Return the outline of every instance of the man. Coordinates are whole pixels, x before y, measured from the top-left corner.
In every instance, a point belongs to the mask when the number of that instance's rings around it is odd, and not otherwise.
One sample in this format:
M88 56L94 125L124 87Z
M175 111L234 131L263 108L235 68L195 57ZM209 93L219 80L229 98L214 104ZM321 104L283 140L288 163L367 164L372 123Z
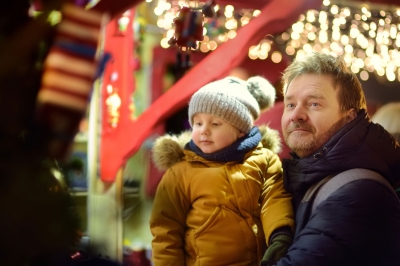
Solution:
M334 192L311 213L310 203L302 202L305 194L310 187L329 175L356 168L364 168L380 173L392 186L400 180L400 146L380 125L372 123L366 111L366 101L361 85L356 76L347 69L343 59L319 53L314 53L294 61L285 71L283 77L283 90L285 107L281 122L284 139L292 151L292 159L283 159L285 189L293 194L293 202L296 218L296 226L295 239L286 256L277 262L276 266L293 265L311 266L316 265L376 265L400 265L400 204L398 198L384 186L373 180L362 179L346 184Z

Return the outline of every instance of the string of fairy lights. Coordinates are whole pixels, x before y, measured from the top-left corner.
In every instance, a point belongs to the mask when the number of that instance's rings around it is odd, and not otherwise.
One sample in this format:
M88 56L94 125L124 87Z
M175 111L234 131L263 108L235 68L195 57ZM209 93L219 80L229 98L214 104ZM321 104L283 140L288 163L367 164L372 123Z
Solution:
M361 79L368 80L370 73L374 72L380 76L386 76L387 80L391 81L400 80L400 8L391 10L373 9L366 5L343 5L333 4L329 1L325 1L323 6L320 11L310 10L305 14L300 16L299 20L295 23L287 31L276 37L276 42L285 47L286 54L297 57L313 51L320 51L334 55L343 55L348 66L355 73L359 73Z
M324 0L320 10L309 10L304 14L286 31L278 35L263 39L256 45L249 48L248 54L249 58L263 60L270 58L273 62L278 63L282 60L283 54L293 57L300 57L312 51L319 51L337 56L343 55L346 62L353 72L359 74L361 79L367 80L372 73L384 77L389 81L400 80L400 7L392 7L350 2ZM217 15L215 18L205 18L203 28L204 40L199 42L195 50L205 53L215 50L221 44L236 37L236 33L239 28L244 27L255 17L260 14L260 10L244 9L236 9L231 5L221 6L217 4L214 8ZM152 6L157 19L157 26L163 30L163 37L160 43L162 47L167 48L171 45L167 41L175 35L173 21L182 6L198 7L199 1L171 0L147 0ZM272 49L273 45L279 49Z
M214 8L215 13L217 14L215 18L204 18L204 25L203 30L204 40L197 45L199 46L195 49L205 53L215 50L219 45L227 41L236 37L236 31L240 28L248 24L252 18L257 16L260 14L260 10L244 9L235 9L232 5L220 6L217 4ZM169 40L174 36L175 32L173 26L173 22L182 6L189 6L196 9L201 4L197 1L175 0L161 0L155 1L147 0L147 2L153 6L154 14L158 17L157 22L157 26L163 30L163 37L160 43L162 47L166 48L170 47Z

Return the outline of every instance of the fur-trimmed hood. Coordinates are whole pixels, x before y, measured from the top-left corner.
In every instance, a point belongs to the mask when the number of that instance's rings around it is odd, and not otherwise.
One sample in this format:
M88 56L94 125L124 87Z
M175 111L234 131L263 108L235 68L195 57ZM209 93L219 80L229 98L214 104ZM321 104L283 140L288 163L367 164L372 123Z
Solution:
M191 140L191 131L185 131L178 135L165 135L157 138L154 143L152 150L152 157L155 164L158 169L162 171L166 170L174 164L181 161L184 156L184 148L185 144ZM281 140L279 134L277 130L272 129L265 125L261 126L258 126L260 132L262 136L261 142L264 147L269 149L275 153L279 153L281 150Z

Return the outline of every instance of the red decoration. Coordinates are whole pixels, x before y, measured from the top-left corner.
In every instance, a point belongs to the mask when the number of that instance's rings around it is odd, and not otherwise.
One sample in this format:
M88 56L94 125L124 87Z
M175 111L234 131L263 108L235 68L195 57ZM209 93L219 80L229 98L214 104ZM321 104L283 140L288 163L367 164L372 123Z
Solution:
M124 156L126 152L124 148L131 138L135 138L134 133L135 129L129 127L133 124L131 98L135 88L134 71L134 67L131 63L134 58L133 50L134 46L133 29L132 24L134 20L134 9L130 9L130 12L124 12L129 19L129 23L126 28L124 35L116 35L115 30L117 27L119 17L114 18L107 26L105 30L104 49L112 54L112 60L107 64L103 75L102 96L102 123L100 153L100 177L103 182L114 182L118 169L124 166L125 162Z
M170 40L170 44L174 44L180 47L187 47L196 48L196 41L203 41L203 14L199 11L195 11L187 7L183 7L179 13L178 17L174 19L175 29L175 37Z

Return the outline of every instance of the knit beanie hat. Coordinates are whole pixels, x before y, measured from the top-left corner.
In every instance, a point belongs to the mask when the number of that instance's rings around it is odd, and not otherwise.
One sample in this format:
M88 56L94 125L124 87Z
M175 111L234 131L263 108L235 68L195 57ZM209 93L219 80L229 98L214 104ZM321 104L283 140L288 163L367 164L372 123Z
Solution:
M190 125L193 126L193 118L196 113L207 113L218 117L224 120L246 134L250 132L251 129L254 125L254 121L258 119L261 112L274 105L276 95L275 88L264 78L260 76L254 76L245 81L235 77L228 77L208 84L199 89L192 97L189 103L189 107L188 114Z

